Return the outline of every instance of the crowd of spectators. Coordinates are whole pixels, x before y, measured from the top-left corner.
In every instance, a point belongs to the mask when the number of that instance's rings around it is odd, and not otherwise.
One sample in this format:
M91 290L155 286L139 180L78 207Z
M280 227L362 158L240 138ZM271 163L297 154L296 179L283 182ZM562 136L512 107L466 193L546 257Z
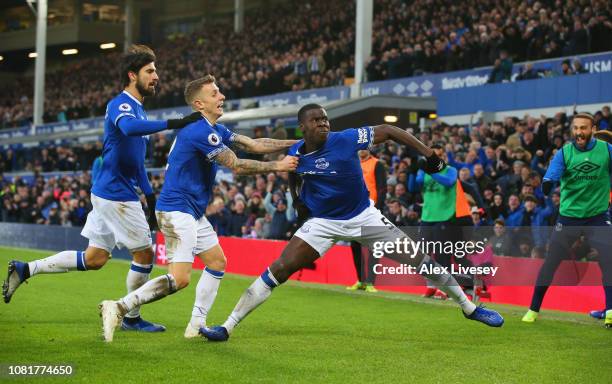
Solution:
M62 171L79 171L91 169L95 158L101 154L102 150L102 142L96 142L79 145L69 146L50 146L42 148L28 148L0 150L0 174L6 172L18 172L22 171L39 173L43 172Z
M470 0L459 3L448 0L383 0L375 3L373 26L373 52L365 70L368 81L388 79L491 65L506 65L513 62L612 50L612 35L611 4L603 0L560 1ZM186 82L207 73L213 73L229 100L282 92L341 85L354 76L355 2L303 1L290 0L271 9L263 8L246 12L244 31L234 34L232 24L210 23L191 35L173 35L154 47L157 54L160 79L158 96L149 100L149 107L169 107L183 104L182 90ZM105 104L119 89L118 61L120 54L116 52L70 62L46 76L47 92L44 121L49 122L104 115ZM0 89L0 127L20 126L29 123L32 115L32 77L22 77ZM504 51L507 59L500 59Z
M569 1L471 0L459 2L447 1L418 0L406 2L389 0L377 3L374 24L373 55L367 70L369 80L398 78L426 73L442 72L493 65L503 50L513 62L559 57L611 50L612 23L610 3L605 1Z
M567 59L563 60L557 70L551 65L546 65L540 68L536 69L532 62L525 62L519 70L515 77L513 77L513 62L507 51L502 50L498 58L494 61L493 66L488 78L488 83L494 83L509 82L513 80L518 81L565 76L578 75L589 73L579 58Z
M92 208L90 198L91 178L89 172L84 172L77 175L55 176L46 179L39 174L29 182L18 176L9 181L2 179L0 193L3 202L0 211L0 219L5 222L11 222L71 226L84 226L88 214Z
M540 116L509 117L503 120L489 123L483 122L470 126L449 125L442 122L435 123L431 128L415 133L421 140L429 145L437 144L445 148L448 163L457 169L461 183L472 185L474 205L471 212L473 227L496 227L488 236L492 239L494 253L527 257L543 256L548 233L540 228L553 225L558 214L560 198L557 190L547 197L542 194L541 182L549 161L559 148L570 139L570 126L572 117L560 112L552 117ZM25 165L34 175L28 183L24 178L0 177L2 204L0 208L0 220L7 221L81 226L91 206L89 199L90 177L87 170L101 151L101 143L66 148L50 147L39 152L22 149L16 154L11 151L0 152L0 168L5 172L21 168L12 168L11 163L15 158L32 157ZM266 175L235 177L232 182L222 181L216 185L206 215L219 235L253 238L288 239L296 228L296 218L289 193L286 173L271 173ZM388 172L385 214L396 226L419 226L423 201L422 195L414 183L418 165L416 154L406 147L390 142L375 149L375 154L384 164ZM158 133L152 141L150 151L150 165L153 169L163 167L169 148L170 138ZM611 109L607 106L595 114L598 129L609 129L612 121ZM160 192L165 174L159 169L150 175L154 191ZM84 170L43 177L40 172ZM582 257L589 257L588 246L575 250Z

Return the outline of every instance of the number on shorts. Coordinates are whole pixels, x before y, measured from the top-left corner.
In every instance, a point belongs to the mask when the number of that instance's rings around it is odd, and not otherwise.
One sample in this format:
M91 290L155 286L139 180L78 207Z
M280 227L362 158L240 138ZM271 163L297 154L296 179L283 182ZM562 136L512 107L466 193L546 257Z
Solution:
M393 228L394 226L393 224L389 222L387 218L383 216L382 218L381 216L381 220L383 224L383 225L388 227Z

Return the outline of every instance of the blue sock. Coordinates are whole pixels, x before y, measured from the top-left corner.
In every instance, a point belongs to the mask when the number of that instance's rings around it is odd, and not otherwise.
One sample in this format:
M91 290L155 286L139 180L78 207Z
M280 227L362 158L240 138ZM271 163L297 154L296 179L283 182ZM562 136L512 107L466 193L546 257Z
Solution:
M85 252L83 251L77 251L76 256L77 270L82 271L86 271L87 269L85 262Z
M275 277L272 274L269 268L260 275L260 276L264 283L272 289L278 286L279 284Z
M153 268L153 264L140 264L133 261L132 262L129 269L126 280L127 293L134 291L146 283L149 279L150 274ZM140 307L136 307L126 314L124 318L133 318L137 319L140 317L139 308Z
M218 271L210 269L207 267L206 266L204 270L208 273L213 277L217 279L222 279L224 275L224 271Z

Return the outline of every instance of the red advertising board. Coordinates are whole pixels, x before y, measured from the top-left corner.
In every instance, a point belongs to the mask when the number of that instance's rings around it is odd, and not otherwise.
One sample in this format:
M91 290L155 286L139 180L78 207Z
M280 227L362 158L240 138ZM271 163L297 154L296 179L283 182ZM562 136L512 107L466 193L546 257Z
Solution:
M244 275L257 276L280 255L287 242L283 241L246 239L231 237L220 237L219 240L227 258L227 272ZM294 274L290 279L308 282L343 285L353 284L356 279L350 248L346 246L334 246L325 256L317 261L313 269L305 269ZM542 308L567 311L582 312L603 307L604 301L603 289L599 286L553 286L549 289ZM533 286L491 286L489 290L492 302L528 306L530 303ZM500 265L508 275L519 274L529 271L537 270L543 260L535 259L501 257L495 256L495 265ZM424 292L424 287L416 285L376 285L379 289L391 291L418 294ZM159 266L167 264L164 239L162 234L158 232L155 245L156 262ZM600 272L596 263L580 263L580 267L590 275L589 281L599 281ZM201 269L205 266L197 257L194 263L194 269Z

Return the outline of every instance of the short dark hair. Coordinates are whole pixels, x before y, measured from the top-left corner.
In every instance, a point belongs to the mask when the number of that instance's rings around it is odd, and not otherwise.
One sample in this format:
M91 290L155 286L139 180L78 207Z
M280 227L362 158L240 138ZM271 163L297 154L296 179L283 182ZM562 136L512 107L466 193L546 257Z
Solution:
M322 105L312 103L311 104L307 104L301 107L298 112L298 123L302 123L306 113L311 110L318 109L323 109Z
M585 112L581 112L579 113L578 113L573 116L573 119L580 118L582 118L589 119L593 125L594 123L594 117L591 113Z
M123 54L121 62L121 79L124 87L129 85L130 81L128 73L131 72L138 73L142 67L156 60L156 57L152 49L144 45L132 45L127 52Z
M204 85L217 82L213 75L208 74L186 84L184 91L184 98L187 104L191 105L194 100L195 96L201 89Z
M531 194L527 194L526 196L525 194L524 200L525 202L530 201L536 203L538 202L537 198L533 195Z

